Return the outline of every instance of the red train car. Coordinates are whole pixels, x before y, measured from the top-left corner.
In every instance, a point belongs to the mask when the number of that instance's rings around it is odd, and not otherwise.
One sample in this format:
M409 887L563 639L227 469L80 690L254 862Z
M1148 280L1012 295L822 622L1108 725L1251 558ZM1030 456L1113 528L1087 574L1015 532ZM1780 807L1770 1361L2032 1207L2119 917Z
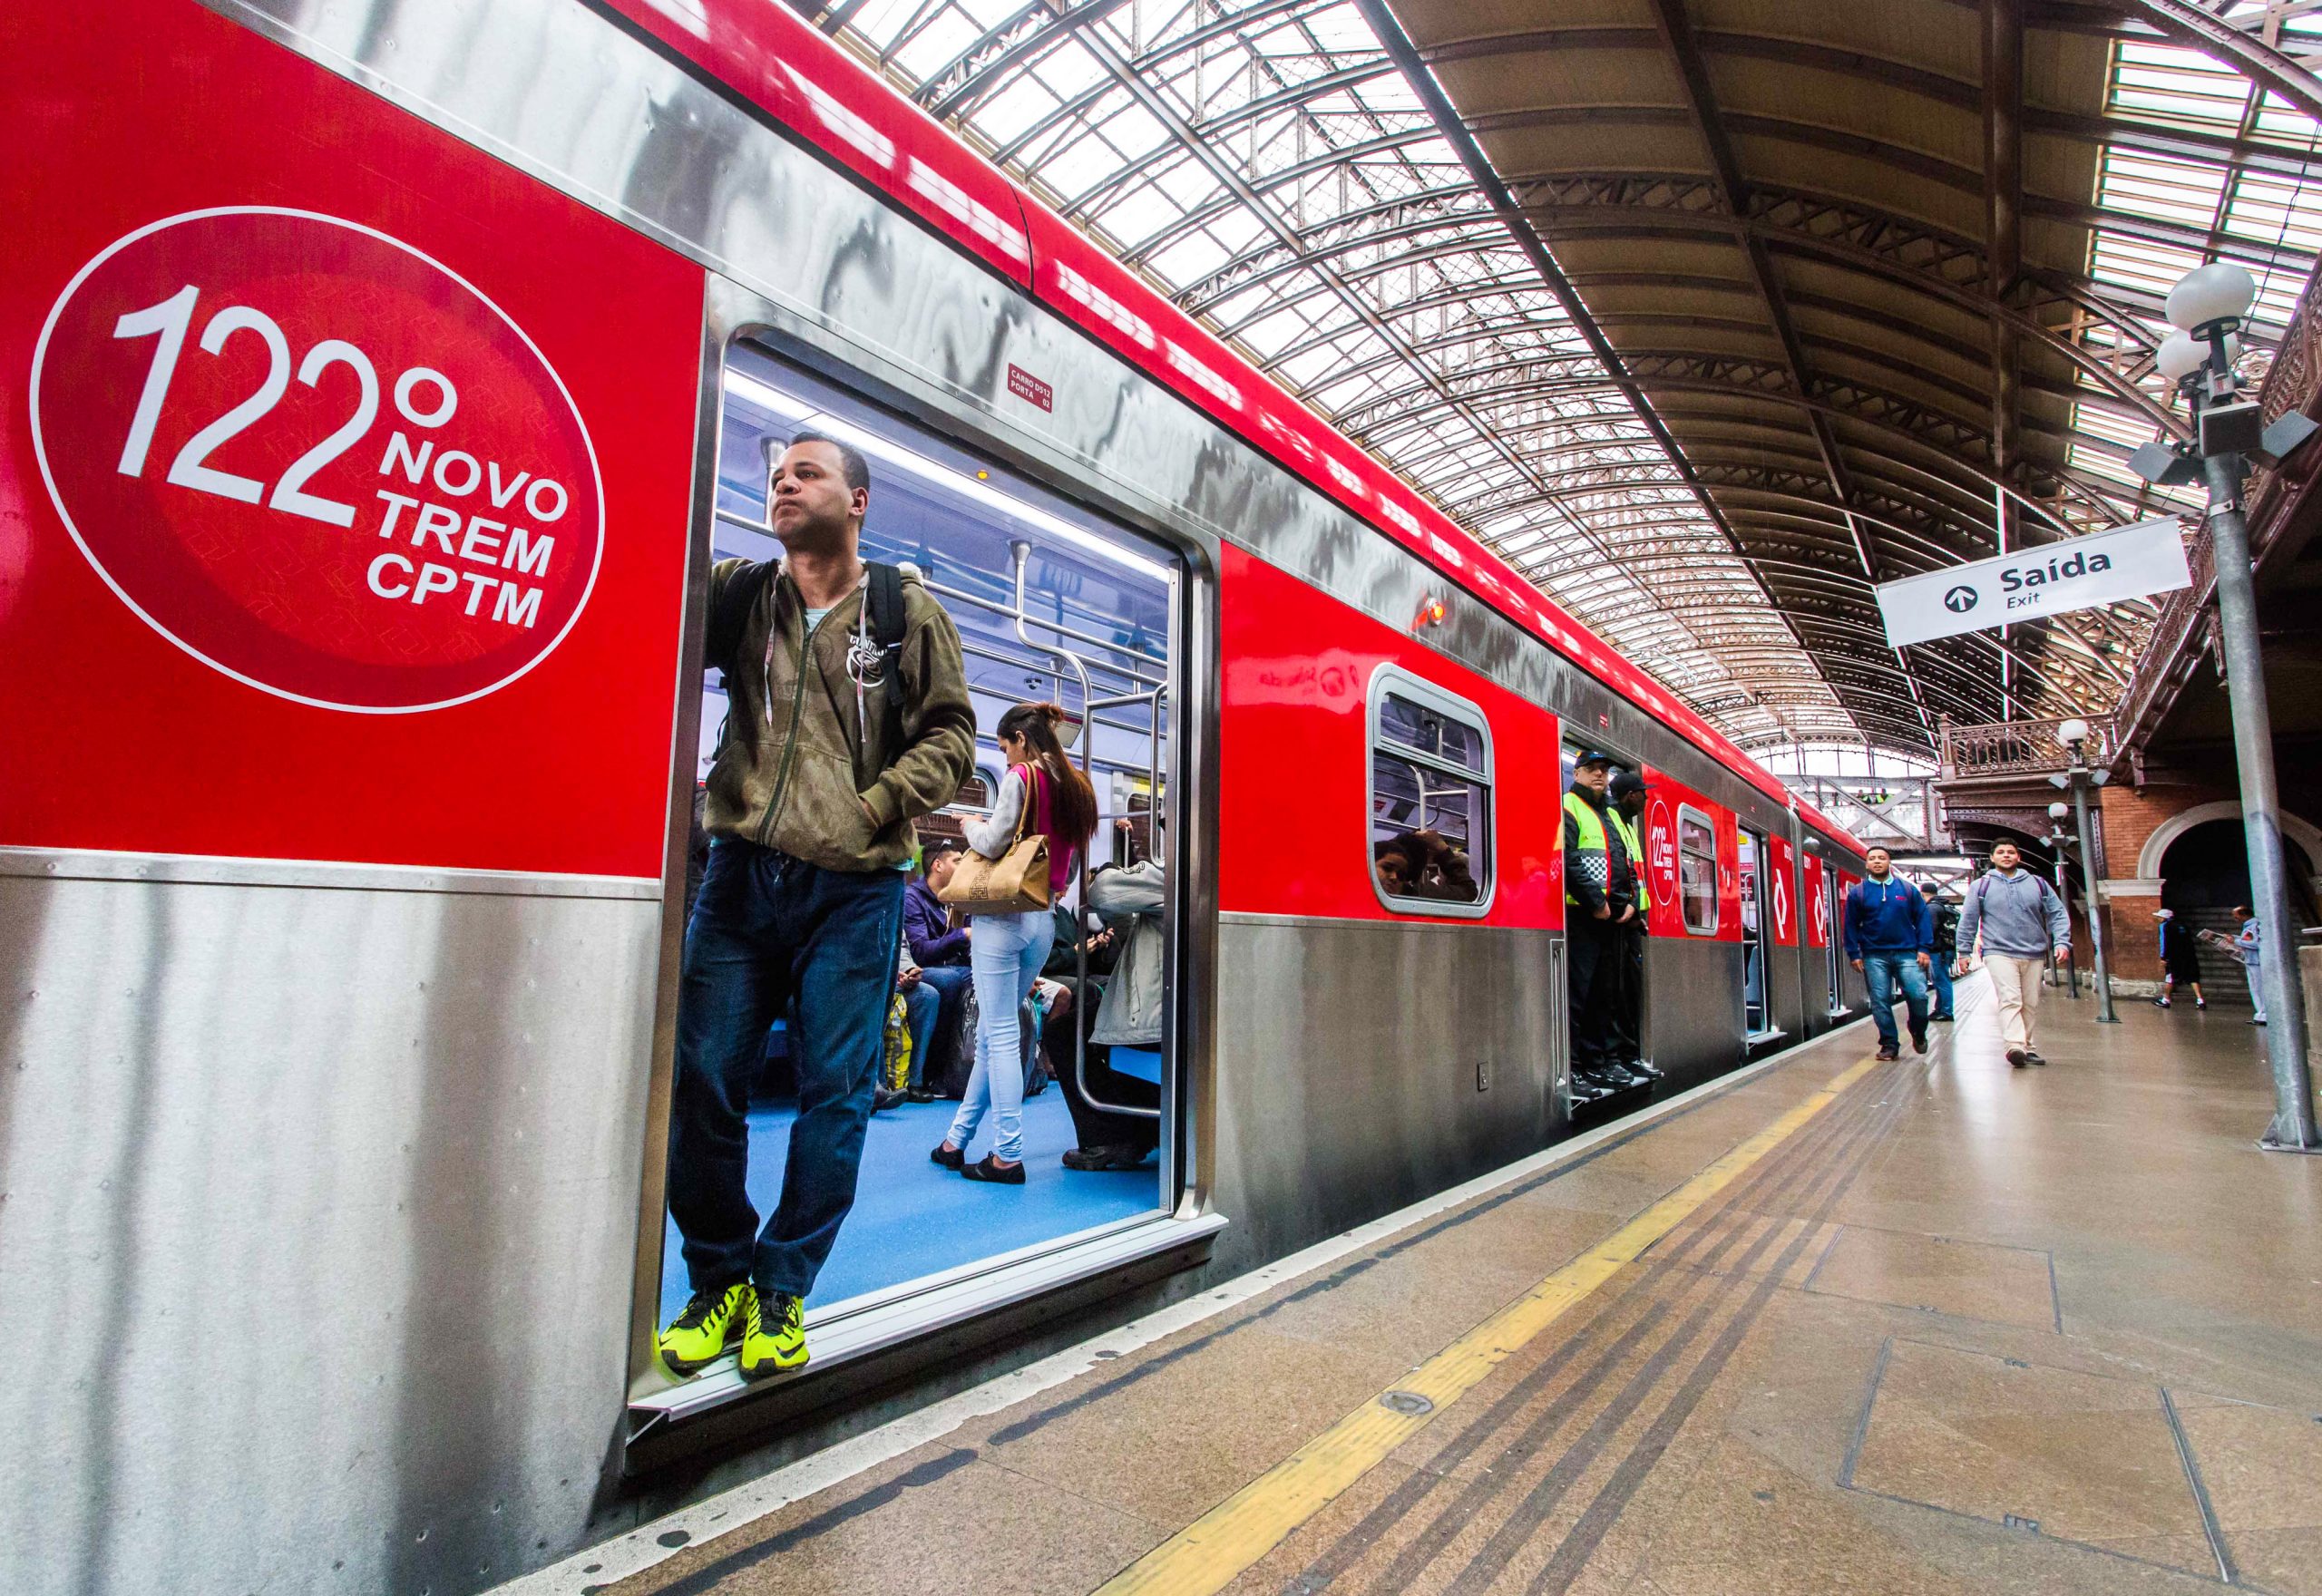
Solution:
M24 220L0 293L0 639L12 690L0 697L0 959L15 998L0 1089L0 1328L50 1367L15 1440L44 1482L0 1507L0 1581L15 1590L475 1590L620 1528L652 1472L682 1455L809 1427L871 1389L891 1403L1029 1326L1112 1313L1274 1257L1542 1148L1568 1133L1560 789L1583 742L1652 775L1647 1049L1675 1094L1829 1025L1847 1005L1829 917L1858 846L1398 481L786 10L755 0L125 0L99 13L19 6L4 20L8 210ZM817 1357L806 1376L751 1387L726 1365L680 1382L653 1361L652 1328L685 1293L663 1192L693 795L724 701L702 649L709 562L770 552L763 447L804 428L847 439L871 462L866 548L917 565L962 633L988 781L1009 702L1061 697L1114 845L1151 855L1167 886L1146 926L1166 960L1158 1034L1111 1050L1151 1145L1128 1170L1059 1170L1086 1043L1049 1048L1025 1122L1041 1159L1018 1201L928 1173L941 1101L873 1117L855 1208L806 1308ZM771 1191L794 1105L777 1026L750 1114L753 1192ZM1423 880L1381 861L1415 832L1442 846Z

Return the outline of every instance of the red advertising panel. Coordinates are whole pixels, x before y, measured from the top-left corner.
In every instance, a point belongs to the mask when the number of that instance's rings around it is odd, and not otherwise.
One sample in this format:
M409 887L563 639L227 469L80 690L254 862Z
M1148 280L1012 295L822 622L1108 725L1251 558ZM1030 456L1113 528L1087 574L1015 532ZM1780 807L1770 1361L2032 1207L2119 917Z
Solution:
M1818 861L1810 861L1803 881L1807 902L1806 930L1808 946L1825 949L1832 943L1833 925L1828 868Z
M1371 880L1369 686L1379 666L1395 666L1475 704L1490 722L1493 753L1489 803L1498 867L1486 924L1541 929L1562 926L1560 775L1556 721L1546 711L1258 559L1228 545L1221 562L1222 650L1225 663L1221 725L1220 907L1225 910L1383 920L1398 918L1382 905Z
M1792 948L1798 945L1799 919L1797 899L1799 889L1793 846L1786 838L1776 835L1768 839L1770 877L1767 892L1774 945Z
M1836 871L1835 901L1833 908L1832 939L1843 948L1848 897L1851 890L1863 879L1842 871Z
M12 677L0 714L13 778L0 786L0 844L651 877L660 875L699 335L700 271L607 219L187 0L132 0L105 30L59 8L26 8L0 28L14 57L48 64L0 92L20 152L0 173L0 201L29 218L0 288L0 648Z
M1644 772L1650 789L1641 840L1646 855L1647 880L1653 900L1647 921L1650 934L1659 937L1738 940L1742 937L1739 903L1737 822L1732 813L1661 770L1647 765Z

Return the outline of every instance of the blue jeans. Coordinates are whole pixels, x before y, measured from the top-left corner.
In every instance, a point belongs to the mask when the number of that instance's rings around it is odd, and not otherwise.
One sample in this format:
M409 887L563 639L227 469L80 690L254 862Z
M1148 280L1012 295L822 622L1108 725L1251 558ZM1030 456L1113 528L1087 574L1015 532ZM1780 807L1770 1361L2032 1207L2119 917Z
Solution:
M984 915L975 919L971 947L971 962L979 1013L974 1066L960 1108L946 1139L951 1145L966 1151L988 1107L994 1120L994 1153L1003 1162L1015 1163L1022 1159L1021 1119L1023 1086L1021 1007L1053 945L1056 923L1049 910Z
M912 1044L906 1085L912 1089L921 1089L928 1050L932 1044L941 1007L941 998L936 988L926 982L922 971L922 979L902 993L906 1007L906 1026Z
M883 1027L896 968L904 877L893 870L847 873L824 870L747 842L717 838L688 929L682 961L668 1191L692 1288L713 1291L749 1279L763 1294L807 1296L851 1207L883 1046ZM790 1052L797 1077L798 1112L791 1128L779 1202L762 1228L746 1189L748 1096L768 1028L795 1003Z
M1934 957L1929 972L1933 995L1932 1016L1948 1018L1954 1015L1954 989L1951 966L1956 955L1938 952Z
M1871 1011L1883 1047L1897 1048L1899 1045L1893 1012L1898 985L1907 1012L1909 1029L1914 1037L1924 1036L1928 1021L1927 974L1918 965L1916 952L1867 953L1863 956L1863 969Z
M965 965L922 968L922 986L932 989L940 1003L934 1026L926 1039L931 1049L936 1036L951 1036L971 986L971 970ZM912 1085L923 1087L927 1080L928 1053L918 1046L919 1034L914 1021L914 1058L912 1066Z

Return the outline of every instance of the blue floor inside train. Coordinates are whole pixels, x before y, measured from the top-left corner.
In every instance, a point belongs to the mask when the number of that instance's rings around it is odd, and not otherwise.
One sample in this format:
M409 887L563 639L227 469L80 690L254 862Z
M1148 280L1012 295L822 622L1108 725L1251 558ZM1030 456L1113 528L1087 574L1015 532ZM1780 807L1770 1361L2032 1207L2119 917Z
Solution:
M1027 1183L1021 1187L979 1184L930 1163L927 1153L941 1140L959 1105L949 1100L903 1105L875 1114L868 1124L854 1205L808 1300L809 1308L821 1307L1054 1238L1153 1211L1158 1204L1158 1174L1154 1162L1130 1172L1066 1171L1058 1160L1078 1143L1062 1092L1052 1085L1023 1105ZM747 1192L763 1221L777 1200L794 1109L785 1105L750 1112ZM682 1309L689 1294L678 1236L673 1223L667 1229L662 1293L663 1322ZM989 1119L968 1153L977 1159L991 1149Z

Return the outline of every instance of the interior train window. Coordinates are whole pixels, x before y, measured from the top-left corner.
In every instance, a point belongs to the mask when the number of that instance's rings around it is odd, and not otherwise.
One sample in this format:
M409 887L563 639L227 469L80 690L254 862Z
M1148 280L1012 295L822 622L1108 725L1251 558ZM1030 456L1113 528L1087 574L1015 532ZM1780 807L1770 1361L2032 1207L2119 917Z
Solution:
M1400 912L1476 917L1487 911L1494 889L1491 824L1492 751L1488 724L1480 707L1407 671L1383 665L1373 675L1370 688L1369 871L1381 903Z
M1678 846L1680 874L1680 903L1684 925L1690 935L1715 935L1720 929L1717 854L1714 828L1709 818L1689 806L1681 806L1678 817Z

